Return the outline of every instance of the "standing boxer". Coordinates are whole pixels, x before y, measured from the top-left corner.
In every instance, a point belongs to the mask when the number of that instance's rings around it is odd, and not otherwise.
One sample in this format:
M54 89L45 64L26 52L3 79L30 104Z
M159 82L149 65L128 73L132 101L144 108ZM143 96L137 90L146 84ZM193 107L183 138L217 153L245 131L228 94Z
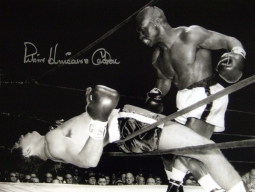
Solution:
M147 95L146 105L149 110L159 113L163 112L162 98L169 92L172 82L178 89L176 100L178 110L185 108L208 96L217 92L224 88L216 82L213 72L211 57L211 50L226 49L228 52L221 57L216 69L221 77L228 83L235 83L241 78L244 59L246 54L240 41L235 38L228 36L196 26L172 28L168 23L163 11L156 7L147 7L137 14L137 29L140 35L140 40L145 44L151 47L156 47L152 57L152 66L157 70L158 78L155 87ZM176 118L175 121L192 129L205 137L210 138L213 132L217 132L224 131L224 116L228 102L228 96L224 96L217 100ZM199 170L199 162L181 157L175 159L174 168L167 167L166 160L164 161L166 170L171 171L168 192L183 191L181 184L188 169L196 176L201 185L207 192L214 191L219 187L206 172L202 167ZM242 186L241 181L238 185Z

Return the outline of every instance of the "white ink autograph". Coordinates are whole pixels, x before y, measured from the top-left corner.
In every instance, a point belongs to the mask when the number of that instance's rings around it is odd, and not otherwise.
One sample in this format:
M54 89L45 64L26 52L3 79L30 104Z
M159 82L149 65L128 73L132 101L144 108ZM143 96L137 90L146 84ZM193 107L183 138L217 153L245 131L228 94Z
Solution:
M24 62L25 63L44 63L45 61L45 57L43 58L36 58L36 56L39 57L40 55L40 53L39 55L36 47L33 43L27 42L24 43L25 47ZM29 46L30 48L30 49L34 50L33 52L29 54L27 52Z
M111 59L111 55L103 48L99 48L101 49L97 49L93 54L92 57L92 61L93 65L108 64L106 65L111 64L118 64L121 62L117 62L117 59ZM97 59L94 59L94 57L97 57Z
M72 57L70 57L72 53L69 51L64 54L67 58L67 56L71 58L67 59L57 59L57 50L58 44L55 45L54 50L51 46L50 50L48 60L44 57L41 57L36 46L33 43L29 42L24 42L25 48L24 59L24 63L44 63L48 61L48 64L52 65L63 64L87 64L89 63L89 59L72 59ZM100 48L95 51L92 56L91 60L93 65L97 65L106 64L106 65L111 64L120 64L120 62L116 59L112 59L110 54L104 48Z
M56 44L55 47L53 57L52 56L52 46L50 49L50 53L48 61L49 64L84 64L82 63L88 64L88 60L86 59L74 59L58 60L56 59L57 49L58 44ZM71 52L68 52L64 55L68 56L71 55Z

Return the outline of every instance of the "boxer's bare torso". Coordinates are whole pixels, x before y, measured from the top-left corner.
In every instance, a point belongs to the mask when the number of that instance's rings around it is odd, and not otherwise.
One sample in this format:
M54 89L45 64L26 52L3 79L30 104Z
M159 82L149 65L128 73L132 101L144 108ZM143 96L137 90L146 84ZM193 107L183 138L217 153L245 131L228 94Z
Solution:
M153 54L152 61L153 66L157 69L160 78L166 78L172 81L179 90L183 89L194 83L206 78L212 75L211 54L209 50L202 48L202 45L198 45L204 37L197 33L198 30L202 30L197 27L178 27L180 28L173 29L175 34L173 37L165 38L163 43L158 43L156 48Z
M224 49L229 51L236 47L242 48L242 43L235 38L214 31L208 30L200 26L195 25L188 27L183 27L172 28L167 22L162 14L163 13L156 13L157 9L150 8L139 13L137 17L137 30L140 35L140 40L145 44L151 47L155 46L156 47L152 57L152 65L156 68L158 76L157 83L155 87L161 90L163 97L170 89L172 81L180 91L181 90L201 80L211 76L213 73L211 58L211 50L215 50ZM231 82L237 81L240 77L240 74L227 76L226 73L220 76L225 80ZM242 65L242 59L240 54L233 54L234 60L238 60L238 65ZM228 68L227 72L233 73L234 69L230 72ZM231 63L229 66L235 65L235 63ZM223 63L228 59L224 58L225 59ZM237 77L232 79L232 76Z
M56 151L51 147L49 149L49 145L57 140L63 139L64 136L66 138L65 139L69 140L75 143L77 148L83 149L82 148L85 144L89 136L88 133L88 126L90 119L87 113L82 113L81 115L74 117L58 127L58 128L54 130L47 133L45 138L46 140L46 144L45 151L47 156L51 159L62 161L64 160L59 159L55 158L52 154Z
M89 138L89 124L91 119L88 114L88 113L85 112L80 115L72 118L56 128L52 131L48 132L45 137L46 143L45 152L48 158L49 158L55 161L66 162L62 159L58 158L52 154L54 154L58 153L62 156L66 154L67 155L69 155L70 154L62 153L61 150L61 146L53 147L52 146L53 143L57 143L57 142L61 143L66 142L71 144L66 146L68 147L73 147L73 150L81 151L82 149L85 145ZM104 146L109 143L109 139L108 132L107 132L103 142L104 142Z

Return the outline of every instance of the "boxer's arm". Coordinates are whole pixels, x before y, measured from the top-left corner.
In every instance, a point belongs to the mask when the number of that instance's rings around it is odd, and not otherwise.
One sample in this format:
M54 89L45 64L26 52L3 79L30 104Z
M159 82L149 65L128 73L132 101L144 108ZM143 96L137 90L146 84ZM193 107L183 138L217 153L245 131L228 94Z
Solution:
M62 161L66 163L70 163L83 168L95 167L98 163L100 159L103 149L104 144L104 140L97 140L90 137L88 137L87 141L86 141L84 146L81 146L75 141L69 137L65 136L60 128L55 129L55 130L48 132L45 138L46 138L47 145L48 151L53 158L52 160L56 159Z
M86 168L91 167L96 167L100 159L104 146L107 129L108 118L111 113L117 105L119 99L119 95L117 91L107 87L101 85L97 85L92 89L91 87L86 89L86 101L87 99L86 114L83 116L77 117L70 120L62 125L56 129L50 132L46 136L46 140L48 144L49 153L55 158L63 160L64 162L73 164L77 166ZM84 135L84 141L83 139L84 146L79 145L75 140L72 139L67 135L72 134L70 130L76 126L82 126L83 129L87 130L87 135ZM67 132L62 130L67 130L68 134Z
M182 40L186 43L190 44L194 44L194 46L211 50L215 50L224 49L228 51L230 51L235 47L239 47L243 48L242 43L237 39L233 37L222 34L214 31L208 30L202 27L198 26L191 26L184 31L181 36Z
M156 69L157 75L157 79L156 83L155 88L158 88L161 92L163 97L164 96L169 92L169 89L170 91L172 81L164 75L162 73L158 67L158 62L159 62L158 58L160 54L161 51L164 51L163 48L161 48L157 47L154 52L152 58L152 64L155 69Z
M146 103L145 101L146 106L145 107L146 109L156 113L162 113L164 108L162 98L169 92L171 85L171 80L167 78L162 74L158 68L154 66L156 68L158 76L156 84L154 88L149 92L147 94Z
M158 77L156 84L156 85L155 87L161 90L162 94L162 96L165 96L169 91L171 87L171 82L173 82L169 79L166 79Z
M201 27L197 26L191 26L182 33L181 38L185 44L187 44L185 52L190 54L190 61L195 61L196 55L196 49L201 48L205 49L212 50L224 49L228 51L227 53L223 54L216 68L220 76L224 80L229 83L235 83L241 78L242 74L243 65L246 54L241 42L237 39L214 31L207 30Z

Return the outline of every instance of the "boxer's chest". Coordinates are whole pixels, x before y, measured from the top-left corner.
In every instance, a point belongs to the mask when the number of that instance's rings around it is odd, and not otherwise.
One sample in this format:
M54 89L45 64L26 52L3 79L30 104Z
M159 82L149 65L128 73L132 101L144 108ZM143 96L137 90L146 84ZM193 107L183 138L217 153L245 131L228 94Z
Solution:
M76 127L71 130L70 131L67 135L67 137L70 137L71 139L82 147L83 147L88 139L89 135L88 130L88 126L86 125L81 125Z

